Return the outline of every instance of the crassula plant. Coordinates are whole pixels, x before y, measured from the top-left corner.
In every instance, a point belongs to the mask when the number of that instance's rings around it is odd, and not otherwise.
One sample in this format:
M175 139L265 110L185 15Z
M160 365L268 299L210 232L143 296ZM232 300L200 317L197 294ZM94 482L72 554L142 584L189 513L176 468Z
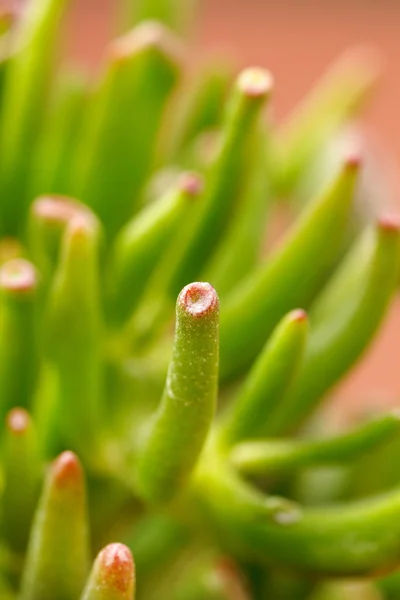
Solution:
M369 95L378 75L375 62L357 52L339 62L285 125L272 125L267 108L274 88L271 74L259 66L235 74L214 66L190 78L184 65L184 45L179 39L190 2L143 0L122 5L126 32L109 45L97 79L54 65L64 0L29 0L2 6L0 82L0 325L1 509L0 596L2 600L262 600L388 600L400 598L400 487L397 464L400 453L400 415L394 411L361 417L352 427L338 430L317 409L333 386L351 369L372 340L396 291L399 279L400 219L379 210L379 173L360 140L357 147L344 132ZM266 245L266 227L282 207L290 214L288 230L273 244Z

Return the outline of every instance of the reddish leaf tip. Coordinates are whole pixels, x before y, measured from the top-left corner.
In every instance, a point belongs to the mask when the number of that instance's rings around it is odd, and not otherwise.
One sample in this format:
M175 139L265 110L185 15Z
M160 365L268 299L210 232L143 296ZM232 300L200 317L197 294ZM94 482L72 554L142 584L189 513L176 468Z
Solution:
M107 546L99 553L98 560L98 565L103 583L108 587L112 587L122 593L130 592L133 590L135 575L135 568L133 558L131 552L127 546L119 543L114 543Z
M72 451L65 451L54 460L52 467L52 473L56 484L60 487L68 487L71 485L81 484L83 480L83 471L78 457Z
M19 258L15 258L5 263L0 270L0 288L9 292L19 294L33 291L36 287L37 283L37 275L34 266L27 260Z
M2 0L0 7L0 20L8 26L12 25L16 19L21 17L23 13L24 8L23 3L19 0Z
M219 306L219 301L218 296L214 288L209 283L203 282L194 282L184 287L180 293L178 299L178 304L186 313L195 318L199 318L215 312Z
M353 171L355 171L359 169L362 165L362 158L361 153L356 150L351 150L347 155L345 159L345 166L348 170Z
M89 211L87 212L78 212L68 221L66 229L66 239L76 247L85 246L87 241L97 237L99 230L99 223L95 215Z
M295 322L304 322L308 320L308 316L306 311L302 309L296 309L292 311L291 310L290 316L291 320Z
M383 231L390 232L394 232L396 233L400 231L400 215L392 213L387 213L378 218L378 227Z
M0 24L6 28L7 29L12 25L15 19L15 14L11 8L12 7L4 7L0 6Z
M8 414L6 419L6 423L9 430L13 433L17 435L21 435L25 433L29 427L31 421L29 413L25 410L21 408L13 408Z
M32 210L35 216L39 218L55 224L65 224L72 220L75 216L84 214L91 215L91 213L85 206L74 199L66 196L56 195L39 197L33 204Z
M272 92L274 81L270 72L260 67L252 67L244 70L239 74L238 81L238 87L243 93L251 97L256 98L266 96Z
M175 61L179 61L183 55L183 49L178 39L163 25L156 21L145 21L136 26L136 27L110 44L108 53L110 58L113 62L122 63L129 59L137 53L149 48L153 48L158 50L165 55L170 57Z
M190 197L196 197L202 193L204 183L202 178L199 174L192 172L187 171L182 173L179 177L178 185L180 189Z
M86 215L82 214L76 214L71 220L68 224L68 231L70 236L76 239L86 239L88 235L91 235L96 229L96 224L94 219L90 218Z

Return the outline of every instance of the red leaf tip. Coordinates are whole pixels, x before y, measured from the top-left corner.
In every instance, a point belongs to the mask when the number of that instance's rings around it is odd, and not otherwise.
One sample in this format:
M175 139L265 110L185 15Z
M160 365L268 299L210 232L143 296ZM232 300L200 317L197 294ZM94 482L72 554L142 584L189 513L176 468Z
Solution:
M148 20L141 23L129 32L115 40L109 47L109 56L111 60L118 63L122 63L128 60L134 55L148 48L152 48L171 58L175 62L180 62L183 55L183 48L177 37L162 24L160 22Z
M192 172L187 171L180 174L178 184L180 189L190 197L196 197L202 193L203 187L203 179L199 174Z
M2 0L0 7L0 20L7 26L11 26L17 18L21 17L23 13L23 3L19 0Z
M397 233L400 229L400 215L393 213L388 213L379 217L378 222L378 226L381 230L389 232L393 232Z
M32 291L36 288L37 282L37 275L34 266L27 260L19 258L15 258L5 263L0 270L0 286L4 291L13 292L18 294Z
M361 153L355 149L354 149L350 151L349 151L345 159L345 165L348 170L358 170L362 165L363 160L362 159Z
M98 555L97 564L100 570L100 575L104 586L108 588L112 587L124 594L128 593L131 594L133 590L135 577L135 568L133 558L131 552L127 546L119 543L114 543L105 547Z
M246 69L239 74L238 81L238 87L243 93L251 97L257 98L265 96L271 93L274 81L270 72L260 67L252 67Z
M51 223L58 225L62 225L71 221L75 216L84 214L91 215L91 212L82 204L70 197L57 195L39 197L33 204L33 212L35 216Z
M52 467L52 472L54 480L58 487L69 487L77 484L80 486L83 480L83 471L78 457L72 451L65 451L54 460Z
M292 311L291 310L290 316L291 320L295 322L303 322L307 321L308 317L307 312L302 309L296 309Z
M76 239L85 239L93 233L95 232L97 224L94 219L84 214L76 214L71 220L68 224L68 231L70 236Z
M184 287L180 293L178 299L178 305L188 314L195 318L199 318L215 312L219 306L219 301L218 296L214 288L209 283L203 282L194 282Z
M6 421L8 429L13 433L17 435L23 435L29 427L30 423L30 417L27 411L21 408L14 408L8 413Z

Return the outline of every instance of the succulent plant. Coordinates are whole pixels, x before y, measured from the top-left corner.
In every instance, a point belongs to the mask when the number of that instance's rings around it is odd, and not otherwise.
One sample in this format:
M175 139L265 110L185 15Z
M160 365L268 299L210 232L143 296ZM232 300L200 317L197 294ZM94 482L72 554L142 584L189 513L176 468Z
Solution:
M1 34L0 95L0 223L0 414L2 424L0 593L3 600L133 600L138 575L136 598L179 600L277 600L392 599L400 597L400 493L397 461L400 451L400 419L398 411L361 418L354 428L337 430L317 410L328 393L359 359L378 329L398 286L400 255L400 221L366 200L379 193L367 177L375 167L360 149L335 144L367 98L377 78L377 64L356 52L339 61L285 126L273 125L265 110L273 92L272 76L262 68L248 68L234 78L227 69L212 66L190 80L182 67L183 45L176 34L187 20L189 3L158 0L126 3L123 13L133 29L109 45L102 72L96 82L53 65L65 1L31 0L25 4L11 3L0 15ZM280 209L290 212L288 231L265 250L266 228Z

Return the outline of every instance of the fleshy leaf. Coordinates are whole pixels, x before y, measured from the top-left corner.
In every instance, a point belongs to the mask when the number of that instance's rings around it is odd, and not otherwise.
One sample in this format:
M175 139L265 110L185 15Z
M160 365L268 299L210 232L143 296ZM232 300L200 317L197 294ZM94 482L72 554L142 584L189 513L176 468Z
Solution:
M135 567L130 550L122 544L115 543L107 546L100 552L96 559L90 576L81 600L134 600L135 594Z
M218 343L219 301L215 291L208 283L191 283L183 289L178 298L176 312L177 320L174 347L162 400L158 410L149 423L147 432L139 450L138 463L138 484L143 496L152 501L166 501L173 497L187 480L197 460L207 436L214 414L216 406L218 381Z
M63 452L50 467L41 498L36 512L30 539L22 583L21 600L76 600L82 591L88 571L89 550L88 527L86 511L86 495L84 478L81 466L76 456L70 452Z

